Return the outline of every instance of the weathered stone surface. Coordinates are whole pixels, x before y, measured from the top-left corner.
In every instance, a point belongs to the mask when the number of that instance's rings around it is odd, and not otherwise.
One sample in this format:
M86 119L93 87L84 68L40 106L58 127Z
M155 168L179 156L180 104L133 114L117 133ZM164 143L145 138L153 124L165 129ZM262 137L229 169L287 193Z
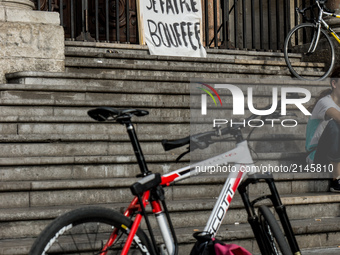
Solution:
M18 9L25 10L32 10L34 8L34 4L33 1L29 0L0 0L0 7L5 7Z
M60 20L59 13L55 12L32 11L25 10L12 8L11 8L7 8L5 9L6 17L6 21L10 22L29 23L45 24L58 25L60 24Z
M63 29L60 25L59 14L54 12L41 12L25 9L18 9L14 2L18 1L1 1L0 4L0 57L0 84L6 81L4 74L19 71L46 71L59 72L64 70L64 33ZM9 6L10 3L14 3L14 5ZM31 4L33 2L25 1Z

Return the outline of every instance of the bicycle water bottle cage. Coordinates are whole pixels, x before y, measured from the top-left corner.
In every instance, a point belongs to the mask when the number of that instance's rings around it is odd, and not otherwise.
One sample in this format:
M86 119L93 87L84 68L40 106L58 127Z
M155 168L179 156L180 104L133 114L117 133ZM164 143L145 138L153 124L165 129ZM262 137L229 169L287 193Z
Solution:
M137 109L120 109L120 110L109 107L98 107L100 108L93 109L88 111L88 115L93 119L97 121L101 121L114 120L124 119L128 118L129 119L134 115L139 117L142 116L148 115L149 113L148 111Z
M146 191L156 187L161 183L161 176L159 173L155 173L147 176L130 186L130 189L133 195L137 196L142 194Z

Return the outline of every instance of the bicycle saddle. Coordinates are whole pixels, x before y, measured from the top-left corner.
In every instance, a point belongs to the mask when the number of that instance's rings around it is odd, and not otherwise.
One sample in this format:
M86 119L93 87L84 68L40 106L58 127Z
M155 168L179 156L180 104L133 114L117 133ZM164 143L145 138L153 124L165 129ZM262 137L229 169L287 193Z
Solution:
M93 119L99 121L105 121L110 119L115 120L116 120L121 117L125 117L123 118L129 117L129 119L132 115L139 116L144 116L149 114L149 112L144 110L136 109L120 109L120 110L109 107L100 107L98 108L92 109L88 111L88 115Z

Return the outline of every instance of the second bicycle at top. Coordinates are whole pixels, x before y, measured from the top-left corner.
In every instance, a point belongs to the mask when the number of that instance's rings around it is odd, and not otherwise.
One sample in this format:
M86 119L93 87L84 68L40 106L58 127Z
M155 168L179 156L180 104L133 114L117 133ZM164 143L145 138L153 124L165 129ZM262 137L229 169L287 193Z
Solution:
M316 0L314 4L301 9L296 7L297 18L301 19L300 13L302 16L302 21L303 23L296 26L289 32L285 40L284 47L284 52L285 60L290 71L298 79L315 81L325 79L330 74L335 63L335 56L334 41L340 44L340 38L329 25L325 20L323 16L327 16L326 20L330 17L340 18L340 15L336 15L333 10L330 10L325 6L326 0Z

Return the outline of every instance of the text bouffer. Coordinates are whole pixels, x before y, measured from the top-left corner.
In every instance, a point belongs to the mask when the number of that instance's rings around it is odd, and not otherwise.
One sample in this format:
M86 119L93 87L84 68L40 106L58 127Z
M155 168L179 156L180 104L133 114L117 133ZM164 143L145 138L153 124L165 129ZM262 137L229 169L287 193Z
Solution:
M150 50L150 54L155 55L183 56L202 57L206 57L206 53L201 41L201 36L202 12L200 0L141 0L141 15L143 23L145 40Z

